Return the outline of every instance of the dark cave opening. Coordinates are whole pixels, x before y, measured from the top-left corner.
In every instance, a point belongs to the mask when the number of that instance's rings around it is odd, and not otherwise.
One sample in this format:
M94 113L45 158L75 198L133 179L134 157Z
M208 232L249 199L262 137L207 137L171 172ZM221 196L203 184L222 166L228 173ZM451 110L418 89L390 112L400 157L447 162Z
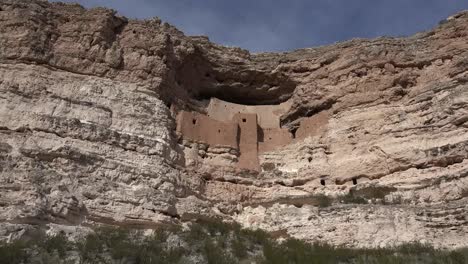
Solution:
M183 63L176 69L175 82L186 92L189 97L198 101L204 101L215 98L232 103L244 105L278 105L290 99L296 89L297 83L287 75L283 73L261 70L245 65L233 64L229 61L225 61L225 67L221 67L218 63L223 62L213 63L200 49L199 51L187 57Z

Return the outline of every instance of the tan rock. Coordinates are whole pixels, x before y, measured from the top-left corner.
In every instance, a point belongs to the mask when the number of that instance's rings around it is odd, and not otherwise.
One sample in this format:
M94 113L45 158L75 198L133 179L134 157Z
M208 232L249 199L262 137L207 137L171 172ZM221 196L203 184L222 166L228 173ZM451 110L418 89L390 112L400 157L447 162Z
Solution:
M310 241L320 241L351 246L380 247L415 241L426 241L438 247L467 247L468 155L468 12L457 14L432 30L406 38L357 39L333 45L290 52L253 54L241 49L224 47L211 43L206 37L188 37L173 27L156 19L139 21L117 16L114 11L102 8L87 10L75 4L50 3L37 0L2 0L0 6L0 239L12 240L45 223L51 231L64 230L71 234L87 232L80 225L100 223L152 227L165 223L180 223L202 216L237 220L245 227L262 228ZM246 159L238 142L227 146L206 140L203 134L191 139L176 131L176 115L182 111L210 116L220 122L228 122L238 114L257 115L259 126L267 131L267 138L249 139L249 153L259 153ZM350 192L366 197L367 204L339 203ZM257 171L237 166L240 161L248 163L258 157ZM210 99L227 106L237 105L228 111L213 110ZM330 207L321 207L322 194L336 201ZM263 145L255 151L250 148L261 140Z

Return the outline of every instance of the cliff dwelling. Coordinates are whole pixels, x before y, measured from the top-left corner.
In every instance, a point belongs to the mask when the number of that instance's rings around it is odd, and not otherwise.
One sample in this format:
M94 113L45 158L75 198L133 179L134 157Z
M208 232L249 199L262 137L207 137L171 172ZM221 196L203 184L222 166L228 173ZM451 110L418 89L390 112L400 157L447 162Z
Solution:
M123 17L120 12L103 8L86 9L76 4L42 0L0 0L0 7L0 189L0 263L24 263L28 260L47 259L75 263L104 260L114 263L136 261L137 254L148 254L138 259L170 260L174 263L210 263L209 259L222 259L232 263L288 263L287 256L312 262L324 255L314 242L332 249L347 246L372 255L343 257L332 252L326 255L348 264L360 259L378 262L378 256L391 263L431 260L433 255L442 259L436 263L459 263L462 256L468 261L468 11L453 16L434 28L409 37L382 37L375 39L356 39L331 45L303 48L292 51L251 53L241 48L219 45L202 36L190 36L158 18L149 18L142 21ZM100 247L92 251L93 259L87 258L77 245L86 243L89 235ZM390 254L393 262L381 254L423 241L422 250ZM133 249L157 246L159 250L126 250L129 254L109 254L123 246ZM44 241L72 243L52 250ZM277 240L297 239L291 247ZM126 235L114 244L113 234ZM20 261L8 261L13 252ZM154 234L169 239L153 240ZM245 250L239 254L238 241ZM261 240L251 234L261 234Z
M280 126L280 117L290 109L291 103L287 101L277 105L244 105L228 102L215 98L211 98L206 109L206 114L202 114L197 112L180 111L177 116L177 132L183 139L194 142L202 143L212 146L228 147L238 151L238 159L236 165L238 168L260 171L259 158L259 154L271 151L318 133L326 125L328 117L327 113L321 113L312 117L306 118L301 121L299 127L291 131Z

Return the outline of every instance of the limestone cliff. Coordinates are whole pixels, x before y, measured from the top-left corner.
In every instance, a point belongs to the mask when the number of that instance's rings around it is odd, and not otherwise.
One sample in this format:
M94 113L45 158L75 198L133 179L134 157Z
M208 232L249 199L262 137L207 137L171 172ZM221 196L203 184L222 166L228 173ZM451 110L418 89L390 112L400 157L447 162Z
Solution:
M449 18L434 29L406 38L357 39L334 45L282 53L251 54L245 50L214 45L205 37L190 37L158 19L139 21L118 16L114 11L102 8L87 10L77 5L31 0L0 0L0 239L9 239L25 234L32 228L47 227L74 232L82 227L102 223L150 228L163 224L179 224L200 217L215 217L310 241L320 240L335 244L372 247L415 241L428 242L437 247L468 247L468 14L463 12ZM225 116L234 116L234 110L218 116L213 116L213 104L216 100L245 114L255 115L260 129L254 132L256 140L242 132L241 120L235 121L231 139L238 142L225 146L226 131L218 140L207 141L203 134L186 136L177 124L179 115L185 113L217 120L206 124L231 124ZM255 145L256 168L237 166L243 160L243 139Z

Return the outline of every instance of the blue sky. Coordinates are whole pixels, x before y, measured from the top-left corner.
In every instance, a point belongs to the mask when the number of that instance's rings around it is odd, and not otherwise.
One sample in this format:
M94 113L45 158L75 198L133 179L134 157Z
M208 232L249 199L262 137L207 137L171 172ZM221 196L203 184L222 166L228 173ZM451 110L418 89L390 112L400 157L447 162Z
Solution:
M468 9L468 0L291 0L287 1L275 0L118 0L67 0L63 2L76 2L87 7L104 6L115 9L121 14L130 18L142 18L159 17L164 21L176 26L188 35L207 35L213 42L230 46L238 46L254 52L269 51L285 51L301 48L323 45L358 37L369 38L381 36L405 36L434 27L438 22L459 11Z

